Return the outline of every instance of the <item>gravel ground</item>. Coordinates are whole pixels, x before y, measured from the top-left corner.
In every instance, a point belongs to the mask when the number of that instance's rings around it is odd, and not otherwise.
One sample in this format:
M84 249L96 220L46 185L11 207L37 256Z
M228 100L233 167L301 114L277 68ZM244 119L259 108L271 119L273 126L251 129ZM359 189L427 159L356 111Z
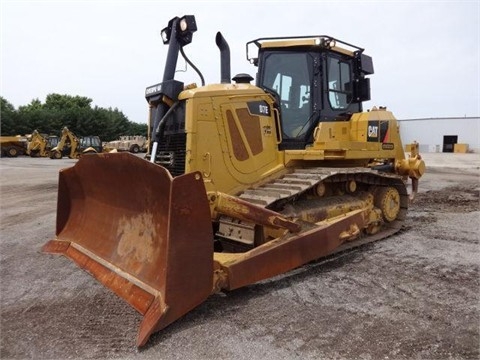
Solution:
M58 169L73 165L75 161L20 157L0 159L1 200L0 229L0 286L1 334L0 359L100 359L111 358L134 359L454 359L478 359L480 339L479 221L480 159L479 154L424 154L429 172L420 181L420 191L402 231L388 239L312 263L281 276L228 293L213 295L203 304L164 330L154 335L146 347L140 350L135 347L135 339L141 316L66 258L39 253L41 246L54 236Z

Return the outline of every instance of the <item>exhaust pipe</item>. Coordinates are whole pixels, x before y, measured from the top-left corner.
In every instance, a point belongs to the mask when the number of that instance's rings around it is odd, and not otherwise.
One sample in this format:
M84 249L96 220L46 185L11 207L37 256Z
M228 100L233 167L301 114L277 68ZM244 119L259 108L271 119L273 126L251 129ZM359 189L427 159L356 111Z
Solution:
M220 50L221 70L221 83L231 83L230 55L230 50L228 44L220 32L217 32L216 37L216 44Z

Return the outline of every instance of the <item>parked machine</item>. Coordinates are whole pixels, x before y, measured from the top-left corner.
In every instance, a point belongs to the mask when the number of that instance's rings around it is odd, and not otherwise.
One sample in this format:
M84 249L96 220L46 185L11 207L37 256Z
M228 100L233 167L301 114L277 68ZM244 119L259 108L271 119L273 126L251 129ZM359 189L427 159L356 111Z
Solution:
M84 136L80 138L80 142L79 146L77 150L78 154L77 157L78 157L82 154L100 153L103 152L103 147L102 142L98 136L94 136L90 135L88 136Z
M212 293L236 289L285 272L332 253L392 235L402 227L409 203L406 181L412 179L412 200L425 167L416 147L407 158L404 153L397 122L392 113L382 106L364 112L362 103L370 99L369 75L373 74L372 59L360 48L329 36L310 36L255 39L247 44L247 57L257 68L256 85L249 84L254 78L245 74L236 75L231 83L229 46L219 32L215 38L221 54L221 83L203 86L186 85L174 79L178 55L190 41L197 28L193 15L172 19L161 35L169 48L162 82L146 89L146 98L150 107L151 149L149 161L127 153L101 154L81 158L76 165L60 173L57 214L56 237L44 246L44 252L65 254L144 315L138 334L137 346L145 345L151 334L162 329L200 304Z
M28 141L26 137L18 135L16 136L0 136L0 155L10 157L17 157L18 155L22 155L26 154Z
M146 152L147 144L147 140L145 136L136 135L134 136L122 136L117 140L112 141L105 144L104 148L108 151L116 150L119 151L128 151L132 153Z
M82 154L93 153L97 153L102 152L102 142L98 136L85 136L79 139L77 136L66 127L62 128L62 134L58 143L57 146L53 147L50 152L50 159L60 159L66 154L69 158L74 159L78 159Z
M58 145L59 140L58 136L52 135L47 135L41 134L36 130L34 130L31 135L30 140L28 143L26 154L32 157L45 157L50 156L50 150Z

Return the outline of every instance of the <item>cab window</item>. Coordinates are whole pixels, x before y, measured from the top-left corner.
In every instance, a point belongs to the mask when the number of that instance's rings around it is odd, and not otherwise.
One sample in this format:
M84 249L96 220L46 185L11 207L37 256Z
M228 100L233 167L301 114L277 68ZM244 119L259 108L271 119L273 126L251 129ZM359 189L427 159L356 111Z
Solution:
M351 73L350 64L333 57L329 57L327 65L328 75L328 97L331 108L337 110L345 109L349 106L349 102L351 98Z
M311 95L313 59L311 55L306 53L280 52L277 52L266 55L264 67L265 71L261 81L261 85L276 92L279 96L281 111L283 137L300 139L305 136L311 116Z

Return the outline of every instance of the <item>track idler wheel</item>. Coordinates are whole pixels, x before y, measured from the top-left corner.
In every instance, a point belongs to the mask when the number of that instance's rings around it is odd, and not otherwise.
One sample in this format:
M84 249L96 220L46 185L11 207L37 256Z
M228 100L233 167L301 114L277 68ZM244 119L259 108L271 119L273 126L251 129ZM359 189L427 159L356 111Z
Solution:
M383 217L386 222L390 222L394 221L397 217L400 211L400 195L397 189L393 187L380 187L374 190L374 205L381 210Z

